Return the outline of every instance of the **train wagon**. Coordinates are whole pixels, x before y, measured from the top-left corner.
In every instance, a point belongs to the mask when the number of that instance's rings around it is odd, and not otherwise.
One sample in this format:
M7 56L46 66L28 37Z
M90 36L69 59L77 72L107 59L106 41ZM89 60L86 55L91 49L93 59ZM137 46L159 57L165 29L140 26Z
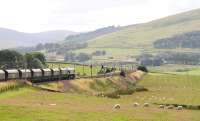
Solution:
M61 73L61 77L60 75L61 79L69 79L70 71L69 72L68 68L60 68Z
M19 71L15 69L11 69L13 70L5 70L5 80L19 79L20 79Z
M43 74L41 69L31 69L31 81L34 82L42 81Z
M52 76L53 80L59 80L61 75L61 70L58 68L53 68L55 69L51 69L53 73L53 78Z
M51 81L53 78L53 70L51 69L41 69L42 71L42 80L45 81Z
M20 69L19 71L20 79L29 79L27 80L31 79L32 75L31 70L29 69Z
M75 77L75 69L73 68L56 68L52 69L49 68L45 69L18 69L20 70L15 69L5 70L0 70L0 81L12 80L15 79L25 79L29 80L33 82L37 82L50 81L55 80L70 79L74 79Z
M5 77L6 79L5 75L5 71L4 70L0 70L0 81L5 81Z

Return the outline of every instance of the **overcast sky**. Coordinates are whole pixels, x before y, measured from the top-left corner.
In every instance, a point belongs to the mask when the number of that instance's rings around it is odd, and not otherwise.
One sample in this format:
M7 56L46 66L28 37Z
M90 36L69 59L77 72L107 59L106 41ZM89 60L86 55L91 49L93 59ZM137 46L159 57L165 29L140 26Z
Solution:
M13 29L24 32L37 32L49 30L58 30L62 29L67 30L77 31L77 32L93 30L102 27L113 25L121 25L121 26L139 23L150 21L154 19L160 18L166 16L177 13L193 9L200 8L200 0L0 0L0 27L8 28Z

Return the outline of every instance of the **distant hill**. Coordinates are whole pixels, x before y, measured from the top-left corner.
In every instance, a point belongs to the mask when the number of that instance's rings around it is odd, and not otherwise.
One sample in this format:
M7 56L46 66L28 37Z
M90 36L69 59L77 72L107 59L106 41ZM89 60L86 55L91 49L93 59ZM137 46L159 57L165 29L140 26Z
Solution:
M101 28L94 31L83 33L77 34L79 35L74 35L68 36L65 40L65 42L85 42L89 40L94 39L100 36L115 32L121 30L119 29L123 29L120 27L108 26L110 27Z
M64 40L66 36L72 35L77 33L74 33L76 32L61 30L51 31L36 33L29 33L19 32L14 30L2 28L0 28L0 49L7 48L11 48L19 46L31 46L35 45L39 43L56 42Z
M123 28L123 29L116 32L111 33L92 39L88 41L89 47L96 48L153 48L153 44L156 40L171 37L175 35L180 34L187 32L197 31L200 30L200 9L196 9L191 11L178 14L161 19L153 21L146 23L130 26Z

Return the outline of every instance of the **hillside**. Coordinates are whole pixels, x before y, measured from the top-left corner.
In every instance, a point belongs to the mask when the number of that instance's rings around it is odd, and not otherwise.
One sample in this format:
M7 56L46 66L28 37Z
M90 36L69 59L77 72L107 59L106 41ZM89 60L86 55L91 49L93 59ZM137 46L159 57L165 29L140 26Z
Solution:
M187 32L195 31L200 30L200 9L196 9L188 12L178 14L164 18L147 23L135 25L133 26L129 26L119 31L105 35L99 37L88 41L90 47L95 48L131 48L140 47L138 48L144 47L149 48L153 47L153 42L159 39L170 37L174 36L175 35Z
M51 31L36 33L28 33L20 32L13 30L2 28L0 28L0 40L1 46L0 44L0 49L5 48L11 48L19 46L32 46L37 44L40 43L55 42L63 40L66 36L70 35L75 34L75 32L62 30Z
M75 35L68 36L65 40L67 42L85 42L89 40L94 39L100 36L102 36L106 34L112 33L120 30L122 28L120 27L108 26L110 27L101 28L94 31L86 32L87 33L82 33Z

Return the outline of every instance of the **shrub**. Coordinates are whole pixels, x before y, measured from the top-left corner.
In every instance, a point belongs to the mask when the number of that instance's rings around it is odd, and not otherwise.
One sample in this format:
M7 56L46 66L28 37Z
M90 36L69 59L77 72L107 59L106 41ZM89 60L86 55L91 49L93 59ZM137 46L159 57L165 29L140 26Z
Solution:
M148 69L144 66L140 66L136 69L144 72L148 72Z

